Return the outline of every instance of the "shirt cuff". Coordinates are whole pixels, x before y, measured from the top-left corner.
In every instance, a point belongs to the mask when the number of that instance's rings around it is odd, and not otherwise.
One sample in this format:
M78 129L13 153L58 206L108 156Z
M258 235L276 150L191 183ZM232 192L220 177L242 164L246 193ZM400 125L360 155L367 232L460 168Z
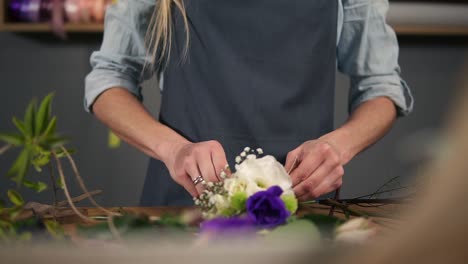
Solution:
M97 98L105 91L111 88L123 88L127 90L134 95L138 100L142 101L143 99L141 91L141 87L133 80L118 72L110 70L102 69L95 69L90 73L89 73L85 80L85 88L84 107L86 111L92 113L92 107Z
M390 84L382 84L374 86L370 88L366 89L357 96L350 94L350 103L349 108L350 114L363 103L370 100L380 97L386 97L393 101L397 109L398 118L409 115L413 110L414 103L414 99L411 93L411 91L408 85L405 81L400 79L400 85Z

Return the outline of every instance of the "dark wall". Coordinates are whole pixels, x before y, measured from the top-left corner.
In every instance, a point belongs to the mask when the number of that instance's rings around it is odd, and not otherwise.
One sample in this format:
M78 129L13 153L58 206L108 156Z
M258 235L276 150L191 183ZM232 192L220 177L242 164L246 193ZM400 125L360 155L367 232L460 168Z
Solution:
M59 117L58 129L72 139L72 145L79 151L74 155L89 189L104 189L104 194L98 200L104 205L137 205L146 169L147 157L125 144L120 149L112 150L107 147L107 129L91 116L84 112L82 105L84 78L90 69L88 60L92 51L99 48L101 35L72 35L68 41L63 42L48 34L24 34L0 33L0 131L7 131L14 128L10 121L12 115L22 115L28 101L33 97L41 97L52 91L57 92L53 110ZM468 48L466 39L450 39L432 38L428 39L404 38L401 42L401 55L400 59L405 78L411 86L416 99L415 112L410 117L399 120L394 129L381 141L371 149L360 155L347 166L343 194L348 197L370 193L394 176L400 176L406 179L415 169L416 162L412 159L421 147L414 138L420 139L437 131L441 125L457 86L457 81L462 73L463 65L468 62ZM339 74L337 78L337 94L336 121L337 125L346 119L347 79ZM16 152L12 152L0 157L0 198L4 194L7 188L13 186L4 176ZM154 81L145 90L146 104L156 113L159 102L158 91ZM26 199L44 202L51 202L51 194L47 193L37 196L27 191ZM34 175L47 182L47 174ZM80 194L72 181L74 195Z

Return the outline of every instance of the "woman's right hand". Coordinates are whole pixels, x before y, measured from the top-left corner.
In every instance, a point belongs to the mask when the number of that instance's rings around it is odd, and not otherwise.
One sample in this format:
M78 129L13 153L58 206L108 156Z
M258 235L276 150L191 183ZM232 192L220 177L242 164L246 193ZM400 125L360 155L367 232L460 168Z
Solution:
M226 157L223 147L218 141L206 141L198 143L185 142L172 145L171 150L167 154L163 161L168 169L173 180L182 186L194 197L198 197L204 190L203 184L200 183L196 185L192 181L201 175L206 182L217 182L221 180L221 173L225 168L228 163Z

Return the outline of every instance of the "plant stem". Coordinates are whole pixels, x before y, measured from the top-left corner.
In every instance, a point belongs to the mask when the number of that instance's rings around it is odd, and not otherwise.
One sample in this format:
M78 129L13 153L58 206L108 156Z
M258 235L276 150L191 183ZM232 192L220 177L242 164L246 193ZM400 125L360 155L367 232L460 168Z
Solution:
M54 207L57 207L58 203L57 194L57 189L55 175L54 175L52 163L49 163L49 169L50 177L53 189L53 203ZM55 214L54 215L55 217Z
M102 191L100 190L94 190L96 191L92 191L87 194L83 194L73 198L72 199L73 202L76 203L88 198L89 195L94 196L102 193ZM64 200L66 201L61 201L57 203L57 206L60 207L66 206L67 203L68 205L68 200Z
M85 221L93 223L97 223L96 221L84 215L75 207L74 203L71 198L67 185L64 174L61 162L57 156L55 151L52 152L52 153L56 161L57 167L63 186L63 188L64 192L69 204L72 209L79 217Z
M116 216L120 216L121 214L109 211L98 204L94 199L92 195L89 195L89 191L88 191L80 174L76 165L76 164L66 148L62 146L61 147L62 151L64 152L71 165L77 180L82 190L85 194L88 194L88 198L91 203L102 211L108 215Z
M351 214L357 216L368 217L369 215L365 213L360 212L356 210L349 208L349 206L338 202L332 199L327 199L326 202L331 205L339 208L343 210L343 211L347 211Z
M336 201L340 199L340 195L341 187L336 190L334 200ZM332 205L329 212L329 216L333 216L335 208L335 205Z
M111 215L112 216L107 217L107 221L108 223L109 229L116 240L120 242L123 242L122 238L117 228L116 227L113 219L115 218Z
M0 148L0 155L4 154L4 153L13 147L13 145L9 144L6 145Z

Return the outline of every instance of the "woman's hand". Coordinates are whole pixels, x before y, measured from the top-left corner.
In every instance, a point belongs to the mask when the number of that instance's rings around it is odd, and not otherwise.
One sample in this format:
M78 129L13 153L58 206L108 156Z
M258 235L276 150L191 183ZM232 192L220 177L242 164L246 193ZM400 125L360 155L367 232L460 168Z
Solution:
M169 170L170 173L173 180L185 188L192 196L197 197L201 194L204 189L202 184L200 183L196 185L192 181L201 175L206 182L217 182L221 179L220 174L228 163L222 145L216 141L207 141L205 142L197 143L185 142L173 145L172 150L163 161Z
M287 170L293 169L290 174L292 179L294 192L300 201L305 201L313 199L325 194L333 191L342 186L342 177L344 174L343 164L340 153L336 148L326 141L323 141L319 139L306 142L288 154L285 166Z

